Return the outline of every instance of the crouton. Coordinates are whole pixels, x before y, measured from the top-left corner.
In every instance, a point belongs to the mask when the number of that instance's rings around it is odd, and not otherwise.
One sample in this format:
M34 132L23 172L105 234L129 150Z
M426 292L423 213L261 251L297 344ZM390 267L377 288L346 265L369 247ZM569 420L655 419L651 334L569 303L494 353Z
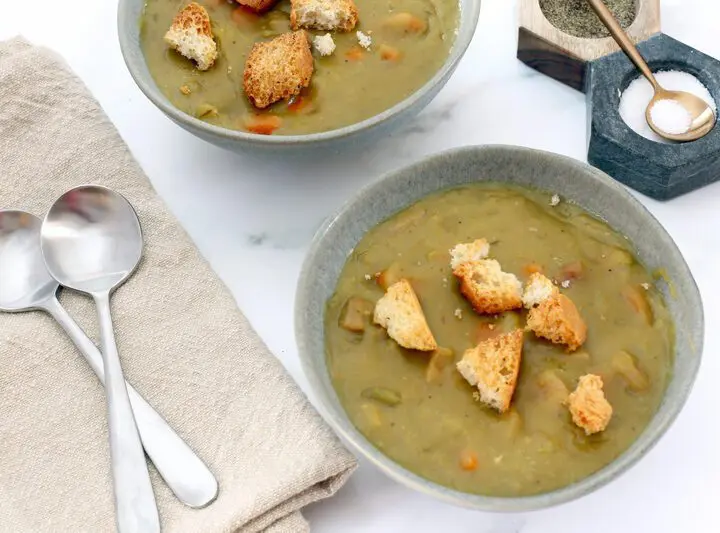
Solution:
M372 43L372 38L367 34L366 34L361 31L357 31L356 34L357 39L360 46L369 51Z
M482 260L462 263L452 272L460 281L460 290L463 295L471 304L475 311L481 314L496 314L522 307L522 284L515 275L503 272L498 262L494 260Z
M567 345L569 351L575 351L585 342L587 334L587 327L573 302L564 295L558 292L554 296L542 300L540 304L530 310L527 317L527 327L538 336L549 340L554 343Z
M540 304L544 300L555 296L559 291L552 281L539 272L536 272L531 274L525 284L522 297L523 304L527 310Z
M451 268L454 270L463 263L468 262L479 261L487 258L489 251L489 245L486 239L478 239L471 243L458 244L450 250L451 260Z
M176 15L170 28L166 33L164 37L165 42L186 58L194 61L198 69L202 71L208 70L214 63L217 57L217 45L213 37L210 18L205 8L195 2L191 2Z
M336 46L334 41L330 33L326 33L325 35L321 36L315 36L313 40L313 46L318 52L321 56L328 56L332 54L335 50Z
M262 13L268 10L276 4L279 0L234 0L239 4L245 7L254 12L258 13Z
M472 386L476 386L480 394L480 401L502 413L508 410L516 385L520 366L523 341L523 330L519 329L514 331L482 342L475 347L466 351L461 359L457 364L457 368L460 373Z
M589 435L605 430L612 416L613 408L605 397L603 390L603 382L601 377L592 374L588 374L581 377L575 391L570 394L566 402L574 423Z
M244 73L244 89L251 103L258 108L265 108L273 103L283 99L288 99L300 93L302 89L308 86L313 73L313 60L308 39L304 31L285 33L267 42L255 43L247 58Z
M332 31L349 32L354 28L358 20L358 12L353 0L291 0L291 7L290 22L293 29L303 28Z
M410 349L425 351L432 351L437 349L437 344L427 323L419 301L409 281L402 279L388 287L386 294L377 301L374 312L374 322L387 330L388 335L401 346Z

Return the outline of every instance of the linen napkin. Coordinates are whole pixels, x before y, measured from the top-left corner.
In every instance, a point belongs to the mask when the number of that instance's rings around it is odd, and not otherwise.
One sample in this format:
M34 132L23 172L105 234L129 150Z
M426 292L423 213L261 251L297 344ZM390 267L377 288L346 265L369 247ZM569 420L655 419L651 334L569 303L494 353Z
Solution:
M152 467L151 474L164 532L191 533L251 532L295 533L310 530L299 509L311 502L332 496L357 466L354 458L346 451L240 313L233 299L163 204L96 101L64 63L52 53L18 38L0 44L0 208L21 208L42 217L59 194L82 183L103 184L125 195L138 211L145 235L145 254L137 273L115 293L112 301L118 344L126 377L210 467L221 485L218 500L203 510L193 510L179 503ZM20 314L0 314L0 531L16 533L74 532L109 532L115 529L104 392L95 376L59 327L40 311ZM60 300L89 335L98 342L94 307L88 298L64 290Z

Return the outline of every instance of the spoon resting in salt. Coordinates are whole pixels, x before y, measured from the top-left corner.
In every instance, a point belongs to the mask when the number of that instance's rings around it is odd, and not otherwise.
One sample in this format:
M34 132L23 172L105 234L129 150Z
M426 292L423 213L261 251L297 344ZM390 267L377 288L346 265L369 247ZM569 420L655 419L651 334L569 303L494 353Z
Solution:
M710 105L698 96L684 91L671 91L664 88L658 83L650 68L628 36L610 11L601 0L588 0L589 4L609 31L620 47L652 85L654 91L654 95L647 107L645 115L650 128L660 136L673 141L683 142L694 141L704 136L712 130L716 122L716 114Z

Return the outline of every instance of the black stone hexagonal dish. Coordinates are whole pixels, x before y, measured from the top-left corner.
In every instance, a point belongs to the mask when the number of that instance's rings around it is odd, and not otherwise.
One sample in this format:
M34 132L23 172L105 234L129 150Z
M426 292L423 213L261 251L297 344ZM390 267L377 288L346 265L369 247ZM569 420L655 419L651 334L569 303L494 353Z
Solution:
M663 144L646 139L629 128L619 114L620 95L640 73L621 51L592 62L588 87L588 162L628 186L655 199L667 200L707 185L720 179L720 127L716 126L708 135L696 141L680 144ZM674 70L689 72L704 84L716 102L720 104L720 62L664 34L659 34L639 44L638 48L653 71Z

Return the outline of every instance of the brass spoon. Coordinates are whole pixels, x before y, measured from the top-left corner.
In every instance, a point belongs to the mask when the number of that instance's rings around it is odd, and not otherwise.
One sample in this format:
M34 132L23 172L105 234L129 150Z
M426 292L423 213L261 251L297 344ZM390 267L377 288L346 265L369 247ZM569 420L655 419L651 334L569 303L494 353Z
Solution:
M670 140L684 142L697 140L711 131L716 121L716 115L712 108L702 99L690 93L682 91L670 91L665 89L658 83L649 67L631 40L602 0L588 0L589 4L609 31L615 40L625 53L652 85L654 91L654 95L646 110L646 119L651 129L660 136ZM653 122L651 110L658 101L669 100L679 103L689 114L691 119L688 131L682 133L672 133L664 131Z

